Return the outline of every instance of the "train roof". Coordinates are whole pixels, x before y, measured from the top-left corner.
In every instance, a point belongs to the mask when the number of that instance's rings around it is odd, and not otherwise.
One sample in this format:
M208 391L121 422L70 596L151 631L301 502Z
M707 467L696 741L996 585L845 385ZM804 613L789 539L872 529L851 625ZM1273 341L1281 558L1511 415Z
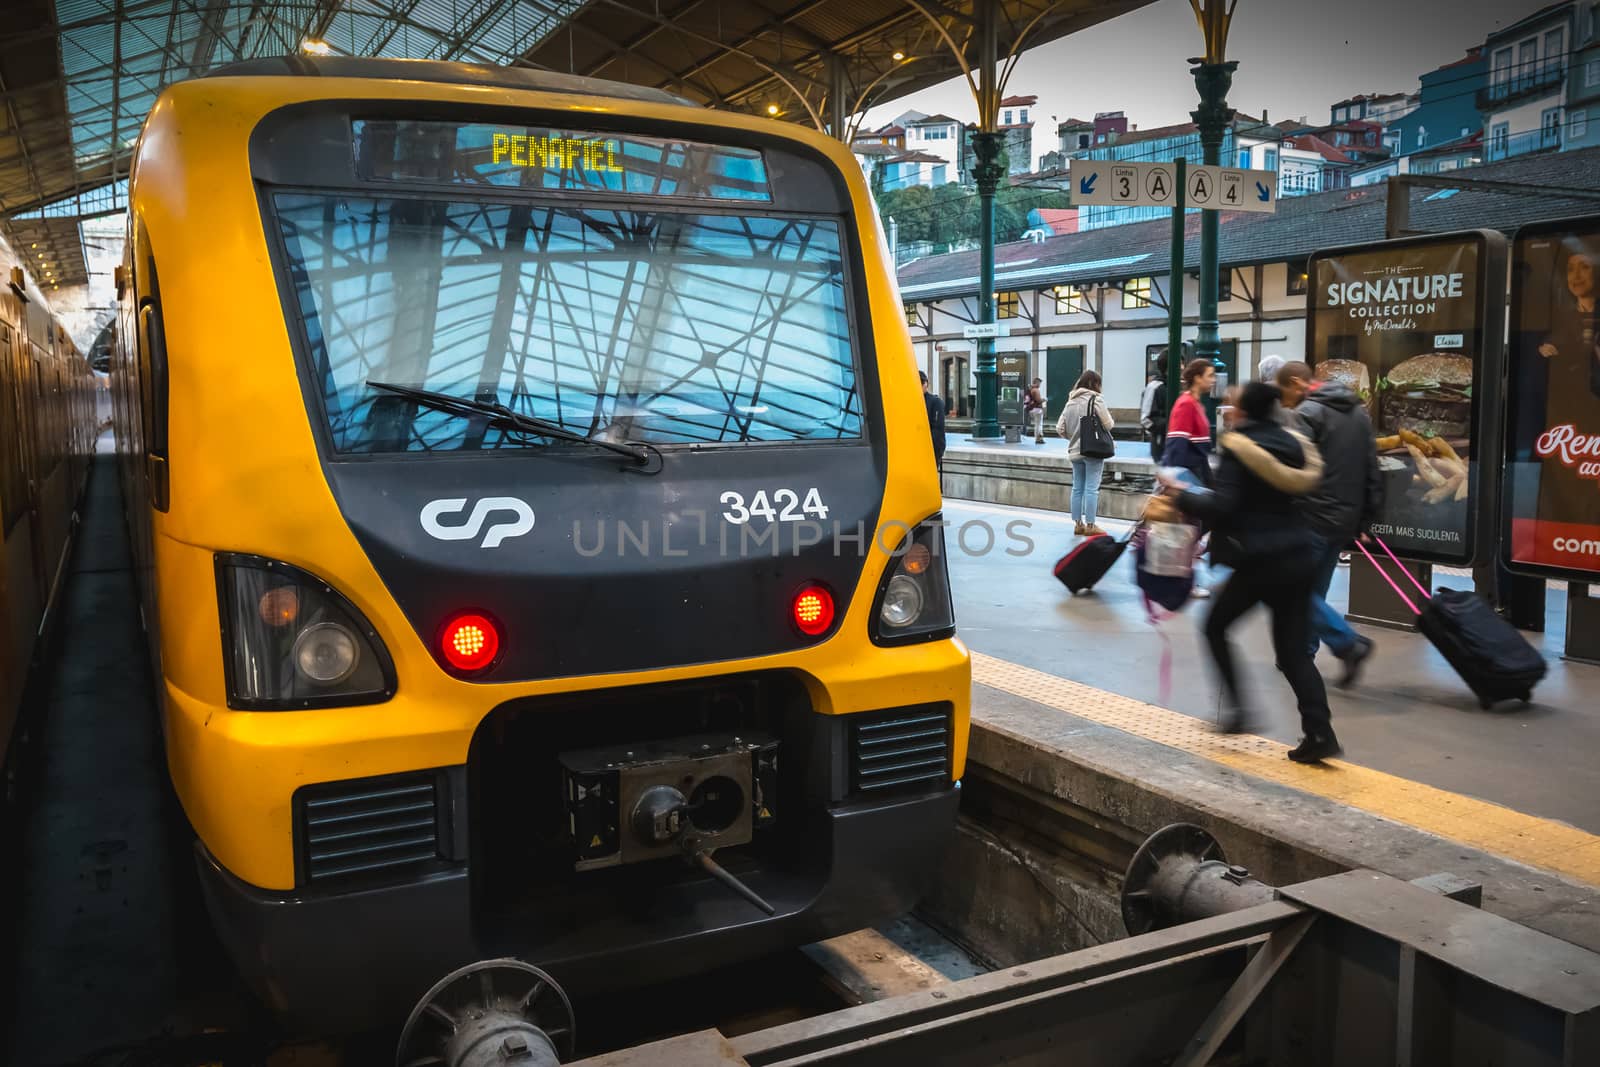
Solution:
M207 72L201 77L261 77L266 76L356 78L442 83L593 96L698 107L694 102L659 89L543 70L468 63L393 58L325 57L288 55L260 58L226 65Z

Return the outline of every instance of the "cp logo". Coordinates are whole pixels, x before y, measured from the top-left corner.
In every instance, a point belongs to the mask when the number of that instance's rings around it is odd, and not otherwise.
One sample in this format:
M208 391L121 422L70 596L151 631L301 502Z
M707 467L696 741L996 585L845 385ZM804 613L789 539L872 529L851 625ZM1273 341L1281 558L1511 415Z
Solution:
M420 512L421 525L429 535L439 540L450 541L475 539L491 515L509 515L509 521L501 521L489 526L480 546L485 549L495 548L508 538L527 534L534 528L535 517L530 505L519 498L507 497L479 498L465 522L457 525L446 525L440 522L441 517L459 514L466 506L467 498L439 499L428 502Z

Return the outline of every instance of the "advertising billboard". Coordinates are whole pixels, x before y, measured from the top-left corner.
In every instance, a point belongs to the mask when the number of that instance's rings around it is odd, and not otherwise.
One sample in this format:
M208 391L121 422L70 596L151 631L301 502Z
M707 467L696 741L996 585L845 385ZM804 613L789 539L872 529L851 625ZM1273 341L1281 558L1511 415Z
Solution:
M1506 478L1502 559L1514 571L1582 582L1600 581L1600 316L1595 305L1600 282L1600 215L1526 227L1518 232L1514 247L1507 409Z
M1023 421L1024 397L1028 382L1029 357L1027 353L1003 352L997 354L998 390L998 421L1004 425L1021 425Z
M1479 543L1492 535L1499 454L1497 419L1503 354L1505 243L1502 236L1485 230L1382 242L1316 253L1310 260L1306 359L1319 381L1343 381L1360 394L1374 428L1385 491L1383 507L1372 530L1402 556L1426 562L1461 565L1475 561Z

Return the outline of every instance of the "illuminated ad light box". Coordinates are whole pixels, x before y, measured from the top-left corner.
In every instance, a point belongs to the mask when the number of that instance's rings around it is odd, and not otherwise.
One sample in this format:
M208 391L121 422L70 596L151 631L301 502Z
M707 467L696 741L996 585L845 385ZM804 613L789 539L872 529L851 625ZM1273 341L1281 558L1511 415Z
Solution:
M1600 581L1600 316L1595 303L1600 284L1600 215L1529 225L1518 231L1513 247L1505 463L1506 481L1501 559L1516 572L1585 583Z
M631 197L769 202L772 198L765 160L760 151L673 138L504 124L358 118L351 123L356 173L362 180L499 187L508 191L525 190L613 193Z
M1506 241L1494 231L1467 231L1320 251L1310 258L1306 357L1317 383L1343 381L1361 396L1376 436L1385 500L1372 529L1398 554L1417 561L1459 566L1475 562L1481 546L1492 544L1499 485L1501 382L1503 377Z

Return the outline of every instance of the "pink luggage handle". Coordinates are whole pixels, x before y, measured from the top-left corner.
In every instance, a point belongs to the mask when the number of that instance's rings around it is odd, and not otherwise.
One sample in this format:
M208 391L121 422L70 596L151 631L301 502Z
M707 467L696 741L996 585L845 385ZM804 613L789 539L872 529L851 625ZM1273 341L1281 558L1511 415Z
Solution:
M1404 565L1381 538L1374 536L1371 538L1376 541L1397 567L1410 581L1417 589L1424 599L1431 599L1431 594L1414 575Z
M1420 615L1421 611L1416 604L1388 574L1368 550L1362 541L1357 540L1356 545L1373 566L1375 570L1416 615ZM1404 566L1381 539L1374 538L1401 572L1405 573L1426 599L1432 598L1426 589Z

